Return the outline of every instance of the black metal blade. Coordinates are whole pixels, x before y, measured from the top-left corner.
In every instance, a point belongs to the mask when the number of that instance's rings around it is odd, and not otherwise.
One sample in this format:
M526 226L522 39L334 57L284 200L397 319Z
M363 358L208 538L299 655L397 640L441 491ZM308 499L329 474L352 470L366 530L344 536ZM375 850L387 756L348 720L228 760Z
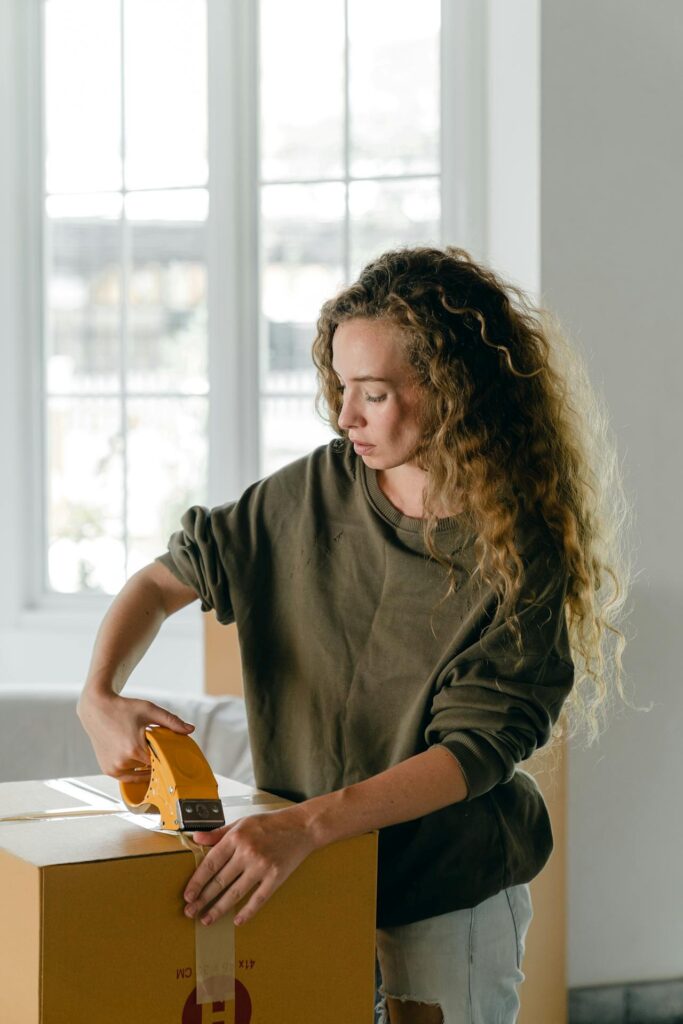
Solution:
M178 823L182 831L210 831L225 825L225 820L221 801L209 799L181 799L176 801L177 817Z

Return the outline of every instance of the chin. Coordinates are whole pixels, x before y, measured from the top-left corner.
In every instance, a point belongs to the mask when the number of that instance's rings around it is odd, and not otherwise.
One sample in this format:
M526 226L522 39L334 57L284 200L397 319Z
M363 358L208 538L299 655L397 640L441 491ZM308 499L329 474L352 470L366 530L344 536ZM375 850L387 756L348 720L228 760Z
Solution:
M379 471L387 471L393 469L402 464L387 456L377 455L373 452L361 457L367 462L373 462L373 469Z

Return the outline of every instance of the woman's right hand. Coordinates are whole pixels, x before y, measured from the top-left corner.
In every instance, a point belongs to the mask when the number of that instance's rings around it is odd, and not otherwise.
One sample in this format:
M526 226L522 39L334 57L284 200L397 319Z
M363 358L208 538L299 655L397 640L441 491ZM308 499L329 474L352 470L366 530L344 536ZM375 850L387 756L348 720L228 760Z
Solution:
M78 703L77 714L90 739L98 762L103 773L126 783L149 779L150 763L149 749L145 737L145 728L151 724L157 724L187 736L196 728L169 711L148 700L124 697L114 693L108 695L83 693Z

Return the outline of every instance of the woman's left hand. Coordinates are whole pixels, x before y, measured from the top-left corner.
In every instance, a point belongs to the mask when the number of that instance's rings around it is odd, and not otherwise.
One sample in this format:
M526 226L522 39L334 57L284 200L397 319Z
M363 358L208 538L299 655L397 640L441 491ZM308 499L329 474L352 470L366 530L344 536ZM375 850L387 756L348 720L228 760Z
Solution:
M250 920L271 895L315 848L315 843L297 807L249 816L210 832L193 833L193 838L198 845L208 845L212 847L187 883L184 894L186 902L185 913L191 917L199 916L203 923L209 924L222 916L253 889L252 895L235 920L236 925ZM206 914L201 913L212 900L217 900Z

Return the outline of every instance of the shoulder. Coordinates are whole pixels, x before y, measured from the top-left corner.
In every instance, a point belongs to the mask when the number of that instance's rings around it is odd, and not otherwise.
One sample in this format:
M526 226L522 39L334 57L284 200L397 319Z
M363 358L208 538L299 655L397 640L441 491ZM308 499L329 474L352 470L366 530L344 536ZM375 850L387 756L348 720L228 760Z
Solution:
M260 482L274 493L289 493L301 498L302 492L311 487L317 489L336 488L355 480L357 457L350 442L342 438L333 438L326 444L319 446L309 453L281 467Z
M350 443L341 438L333 438L327 443L316 448L307 454L283 466L247 487L236 502L213 511L220 512L230 510L235 517L264 518L268 521L279 522L294 511L299 515L308 504L315 507L336 506L353 492L356 468L355 464L356 456Z
M514 533L515 544L524 567L523 588L546 597L557 592L565 593L568 583L567 560L562 540L538 511L522 515L517 522Z

